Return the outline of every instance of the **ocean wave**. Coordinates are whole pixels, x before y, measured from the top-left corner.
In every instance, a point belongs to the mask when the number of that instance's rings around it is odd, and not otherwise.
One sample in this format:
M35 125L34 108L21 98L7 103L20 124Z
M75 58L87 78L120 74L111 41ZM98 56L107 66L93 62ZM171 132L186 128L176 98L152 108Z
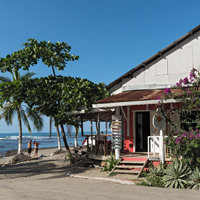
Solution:
M6 138L0 138L0 140L4 140Z
M29 139L36 140L45 139L49 139L49 136L22 136L22 139ZM4 138L1 139L15 140L18 140L19 138L19 136L8 136ZM55 136L50 137L53 139L54 138L58 138Z

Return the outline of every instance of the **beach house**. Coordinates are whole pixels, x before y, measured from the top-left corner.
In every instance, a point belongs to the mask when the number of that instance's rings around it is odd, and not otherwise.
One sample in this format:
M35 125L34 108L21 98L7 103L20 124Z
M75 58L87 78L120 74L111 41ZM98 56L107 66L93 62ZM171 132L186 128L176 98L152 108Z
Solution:
M159 154L160 136L160 132L152 125L152 119L155 113L155 107L158 102L157 98L163 95L165 88L175 85L180 79L188 76L192 68L200 69L200 25L199 25L169 45L152 56L117 79L110 83L107 87L111 94L110 97L97 101L93 106L93 108L99 110L101 116L101 110L105 112L107 110L121 116L121 129L122 139L120 152L134 153L141 152L146 152L154 154L154 159L157 152ZM176 102L172 100L165 102L165 105L172 109ZM169 125L165 124L164 129L164 133L170 133L173 129ZM180 116L177 115L173 115L173 120L176 121L180 120ZM107 121L112 120L111 115L108 115ZM176 130L172 131L177 134Z

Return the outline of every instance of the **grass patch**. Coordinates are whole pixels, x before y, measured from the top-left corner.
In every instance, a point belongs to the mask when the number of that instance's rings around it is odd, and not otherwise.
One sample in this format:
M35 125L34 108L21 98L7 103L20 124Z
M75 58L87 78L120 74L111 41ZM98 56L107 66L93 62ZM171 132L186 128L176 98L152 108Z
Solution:
M108 175L110 176L116 176L118 174L114 172L113 172Z

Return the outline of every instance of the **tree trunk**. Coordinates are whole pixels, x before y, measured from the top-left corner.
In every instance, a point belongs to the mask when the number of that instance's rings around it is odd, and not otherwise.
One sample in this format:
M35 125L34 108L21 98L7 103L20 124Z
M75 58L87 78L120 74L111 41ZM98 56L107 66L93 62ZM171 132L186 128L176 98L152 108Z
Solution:
M77 140L78 130L75 126L75 138L74 147L78 147Z
M22 154L22 127L20 113L19 108L17 111L18 118L19 132L19 139L18 150L18 154Z
M49 138L51 138L52 124L52 117L50 115L49 120Z
M58 140L58 149L61 150L61 143L60 138L59 127L57 125L56 127Z
M68 154L72 155L71 154L66 138L63 124L61 122L60 127L61 125L61 130L63 138L64 143L67 153Z

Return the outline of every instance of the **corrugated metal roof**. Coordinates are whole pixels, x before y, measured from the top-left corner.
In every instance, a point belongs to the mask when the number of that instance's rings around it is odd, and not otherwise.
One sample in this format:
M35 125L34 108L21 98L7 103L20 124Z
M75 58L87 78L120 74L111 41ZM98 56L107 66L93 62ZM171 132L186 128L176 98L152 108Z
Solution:
M200 25L199 25L193 29L186 34L175 41L163 49L161 50L157 53L140 64L123 75L114 81L110 83L110 84L105 87L108 89L109 89L118 83L122 81L123 77L124 78L132 77L132 73L133 73L144 67L152 62L163 55L164 54L175 47L179 44L186 40L186 39L190 37L199 31L200 31Z
M109 97L98 101L96 102L97 104L104 103L122 102L135 101L152 100L157 100L158 98L162 98L163 94L164 94L164 90L138 90L136 91L129 91L120 93ZM172 90L172 92L176 92L179 90Z

